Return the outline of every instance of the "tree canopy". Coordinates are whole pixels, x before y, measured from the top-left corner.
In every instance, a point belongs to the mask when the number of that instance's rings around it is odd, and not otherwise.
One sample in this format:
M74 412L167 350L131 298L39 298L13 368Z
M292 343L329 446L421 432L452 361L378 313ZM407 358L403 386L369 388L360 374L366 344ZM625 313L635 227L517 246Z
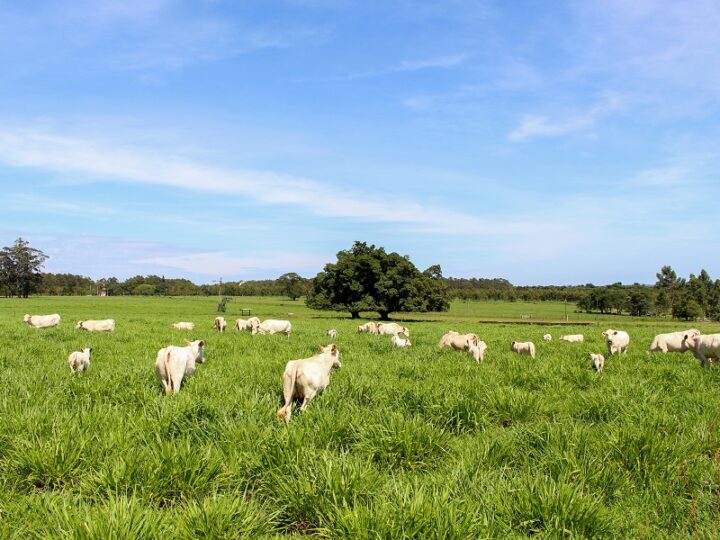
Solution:
M328 264L312 281L312 290L306 301L310 307L350 312L352 318L358 318L361 311L377 311L382 320L387 320L390 313L417 311L446 311L449 307L447 286L442 279L442 273L439 265L432 266L424 272L420 272L407 256L402 256L395 252L387 253L382 247L377 248L364 242L355 242L351 249L342 251L337 254L337 262Z
M12 246L7 246L0 250L0 283L6 294L26 298L37 289L42 280L41 268L48 257L40 250L30 247L29 243L19 237Z

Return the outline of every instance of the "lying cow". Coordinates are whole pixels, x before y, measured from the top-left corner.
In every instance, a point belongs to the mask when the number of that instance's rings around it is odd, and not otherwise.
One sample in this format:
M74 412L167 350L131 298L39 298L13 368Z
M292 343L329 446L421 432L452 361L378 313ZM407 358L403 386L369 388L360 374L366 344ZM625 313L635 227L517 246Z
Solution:
M392 335L403 334L408 338L410 333L408 328L393 322L394 323L381 323L377 324L377 331L378 335Z
M37 328L45 328L59 326L60 322L60 314L42 315L32 315L26 314L23 319L30 327Z
M585 337L581 334L576 334L574 335L563 335L559 337L559 340L571 343L583 342Z
M475 333L461 334L454 331L450 331L443 335L437 346L441 348L450 347L456 350L468 350L468 342L470 342L477 346L479 339Z
M155 368L158 381L160 382L166 395L173 393L178 394L184 377L193 375L196 368L196 363L204 363L204 348L205 344L204 340L191 341L185 340L186 347L170 346L160 349L157 355Z
M331 329L326 332L326 335L334 340L337 336L337 330L335 329Z
M474 358L477 363L484 361L484 356L487 346L485 342L480 340L474 341L468 338L467 343L467 349L470 356Z
M71 353L68 357L68 365L72 373L80 372L84 371L89 367L90 361L90 357L92 352L92 348L85 348L80 351L76 351Z
M172 328L180 330L194 330L195 325L191 322L178 322L172 324Z
M358 326L358 333L363 333L378 334L378 324L374 322L368 322L366 323Z
M684 336L695 337L702 333L696 329L690 329L688 330L656 335L647 353L660 351L664 353L673 352L686 352L687 348L684 341Z
M405 339L400 338L398 335L393 335L391 338L391 342L393 347L401 348L406 347L411 347L411 342L409 338Z
M601 334L606 338L609 355L624 353L627 353L630 341L630 338L628 332L610 329L609 329Z
M290 420L293 400L303 400L299 410L304 412L310 400L323 391L329 384L331 368L341 368L339 349L334 343L320 348L320 354L309 358L289 361L286 366L283 376L283 390L284 406L277 411L277 416L286 422Z
M720 334L699 335L693 336L686 334L683 339L685 345L693 354L696 358L700 360L703 367L707 367L710 363L711 358L717 360L720 356Z
M599 354L589 353L592 368L599 372L604 372L604 367L605 359L603 355Z
M213 324L213 328L217 331L222 333L225 332L226 327L227 323L224 317L220 316L219 316L217 317L216 317Z
M254 324L252 328L252 335L261 334L272 334L285 333L289 339L292 328L292 326L290 322L286 320L278 320L268 319L262 322Z
M543 339L545 342L549 342L553 339L552 338L551 334L544 334Z
M78 321L78 322L75 328L92 332L114 332L115 328L115 321L112 319L105 320L92 320Z
M510 349L520 355L527 355L531 356L531 358L535 359L535 346L533 342L520 342L512 341Z

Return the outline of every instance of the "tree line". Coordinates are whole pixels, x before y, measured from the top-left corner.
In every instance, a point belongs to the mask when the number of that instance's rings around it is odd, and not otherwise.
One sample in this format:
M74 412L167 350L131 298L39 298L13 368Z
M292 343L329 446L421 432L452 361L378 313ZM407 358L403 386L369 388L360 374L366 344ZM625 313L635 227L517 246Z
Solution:
M77 274L41 272L48 256L19 237L12 245L0 249L0 291L6 296L26 297L32 293L46 295L99 295L103 290L106 295L165 296L286 296L294 300L305 296L307 305L315 308L346 311L356 318L362 312L374 311L386 319L390 313L408 311L442 311L448 309L450 300L565 301L575 305L577 310L587 312L666 316L689 320L704 319L720 320L720 279L713 280L704 268L686 279L678 276L670 266L663 266L657 274L655 285L615 283L601 286L591 284L560 286L517 286L502 278L443 278L440 265L434 265L423 271L416 268L409 258L362 242L355 242L351 249L338 252L336 262L330 263L313 278L305 278L294 272L286 273L276 279L241 281L197 285L188 279L149 275L137 275L122 281L113 276L97 280Z

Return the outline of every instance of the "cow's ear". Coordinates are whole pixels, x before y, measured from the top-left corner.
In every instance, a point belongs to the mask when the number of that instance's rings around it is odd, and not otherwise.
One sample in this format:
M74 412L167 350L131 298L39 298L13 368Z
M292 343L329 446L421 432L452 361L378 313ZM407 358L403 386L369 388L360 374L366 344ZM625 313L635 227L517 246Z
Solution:
M337 352L337 348L336 344L333 344L331 348L331 353L333 353L333 354Z
M200 348L204 348L205 344L204 340L200 340L198 344L198 345Z
M618 333L618 331L616 331L612 334L615 335L619 334Z

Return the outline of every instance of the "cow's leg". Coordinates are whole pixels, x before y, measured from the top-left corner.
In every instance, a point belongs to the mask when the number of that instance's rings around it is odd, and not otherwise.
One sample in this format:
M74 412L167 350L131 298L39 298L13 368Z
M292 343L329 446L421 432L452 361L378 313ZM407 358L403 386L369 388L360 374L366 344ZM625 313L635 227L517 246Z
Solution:
M702 353L698 352L697 356L701 362L701 366L704 368L708 367L709 363L708 358Z
M300 407L300 411L305 411L309 403L309 401L315 397L316 393L313 389L305 395L302 405Z

